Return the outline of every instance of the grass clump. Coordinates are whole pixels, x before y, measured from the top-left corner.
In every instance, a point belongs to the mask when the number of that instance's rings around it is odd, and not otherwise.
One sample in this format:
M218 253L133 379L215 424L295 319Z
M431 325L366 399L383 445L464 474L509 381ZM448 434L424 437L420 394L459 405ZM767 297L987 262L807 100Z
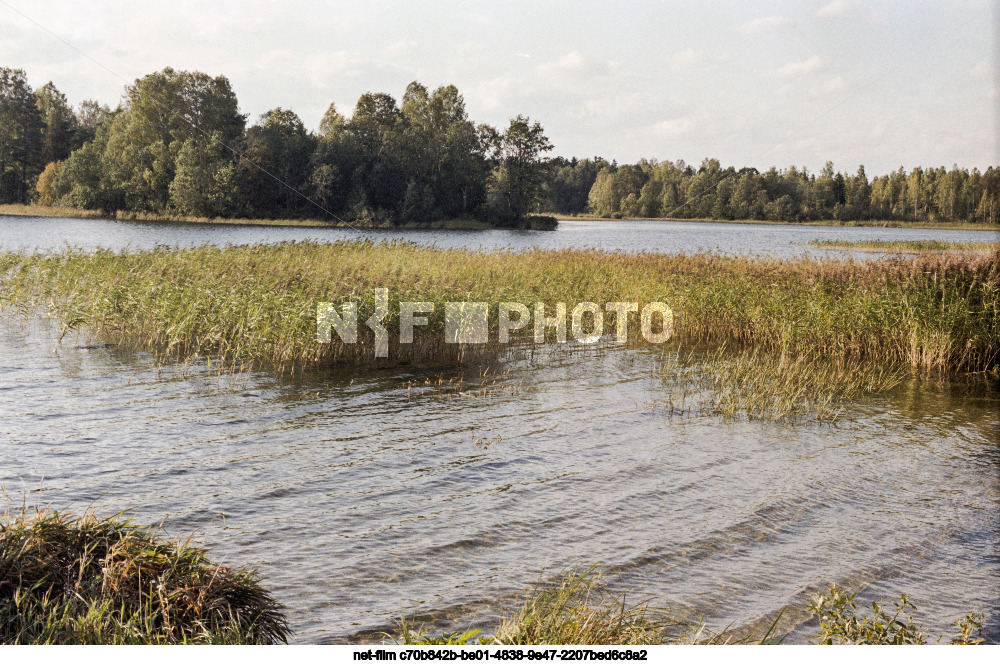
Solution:
M679 639L689 626L670 612L652 607L646 602L629 605L624 594L615 594L600 584L601 576L593 568L586 570L570 570L563 574L551 585L537 585L528 591L524 604L517 614L502 620L490 642L500 645L567 644L582 645L649 645Z
M871 615L859 618L856 613L855 594L849 594L833 583L826 593L816 594L807 609L819 622L820 632L816 642L825 645L850 644L888 645L914 645L927 643L927 635L921 630L907 610L915 608L904 593L894 605L895 610L890 613L873 601ZM951 644L974 645L983 643L981 631L985 615L971 612L957 621L959 635L951 640Z
M890 241L876 240L854 241L830 240L822 240L814 239L809 242L810 246L826 249L839 249L872 252L893 253L929 253L952 252L995 252L1000 250L1000 243L992 242L956 242L936 240L896 240Z
M258 644L286 642L289 631L282 606L260 585L256 571L218 566L208 560L204 550L187 542L164 542L149 530L120 517L100 519L92 515L75 518L48 510L7 514L0 523L0 644L162 644L195 643Z
M569 569L558 575L552 583L539 583L528 589L523 606L514 614L504 617L493 635L478 638L479 629L435 635L412 629L402 622L400 642L406 645L643 645L678 644L775 643L781 640L772 638L777 620L764 635L749 635L737 641L724 633L715 634L708 631L701 622L689 619L684 610L653 607L648 601L630 604L624 593L615 593L602 583L602 576L594 567Z

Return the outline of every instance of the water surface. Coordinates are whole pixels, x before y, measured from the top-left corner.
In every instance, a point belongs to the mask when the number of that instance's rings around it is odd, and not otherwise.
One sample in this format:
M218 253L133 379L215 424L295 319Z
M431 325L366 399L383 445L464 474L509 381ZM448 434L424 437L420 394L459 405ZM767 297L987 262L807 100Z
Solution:
M156 367L147 357L69 336L58 345L54 327L37 321L0 323L0 484L17 502L111 513L127 508L142 521L161 522L171 535L196 534L221 562L258 564L266 583L289 608L296 642L337 642L376 638L401 616L432 621L432 630L489 626L517 604L527 586L570 565L600 563L615 588L663 603L680 603L707 617L710 627L756 625L783 610L797 624L810 592L836 581L870 599L909 593L919 609L918 617L932 634L950 633L955 619L974 607L987 612L994 641L1000 604L1000 414L996 392L918 381L852 406L837 425L775 423L665 414L655 352L647 350L553 351L537 358L511 358L483 379L480 368L444 374L399 371L290 380L263 373L224 379L199 366ZM792 633L793 643L815 632L808 623ZM467 382L461 395L447 386L461 377Z
M998 241L1000 234L994 232L922 229L655 221L562 221L556 231L485 230L481 231L391 230L365 230L284 226L261 226L0 216L0 249L54 251L70 246L88 249L149 249L156 246L187 247L209 244L221 246L308 240L324 242L364 239L375 241L398 240L439 247L496 250L595 248L609 251L674 253L704 251L789 257L806 254L816 256L853 256L867 261L881 254L810 248L809 240L934 240L964 242Z

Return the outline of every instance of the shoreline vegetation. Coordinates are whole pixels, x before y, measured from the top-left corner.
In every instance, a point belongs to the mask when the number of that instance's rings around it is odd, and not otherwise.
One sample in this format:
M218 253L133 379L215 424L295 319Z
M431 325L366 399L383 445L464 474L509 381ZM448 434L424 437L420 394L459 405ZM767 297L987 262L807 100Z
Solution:
M699 345L745 347L780 358L819 357L834 363L866 362L922 372L963 373L996 371L1000 354L1000 253L927 255L864 263L848 260L748 258L705 253L687 255L625 254L591 250L536 250L514 254L356 241L327 244L309 242L222 248L206 247L125 252L68 250L58 254L0 253L0 303L24 310L42 305L69 330L86 329L112 343L153 351L164 359L208 358L220 366L271 367L284 372L344 364L376 368L404 364L440 365L500 355L510 346L497 343L497 307L500 302L542 303L550 316L556 303L607 302L665 303L674 311L674 342L690 347ZM358 343L317 343L317 304L329 301L339 313L345 302L356 302L360 321L375 311L376 288L389 288L389 358L376 360L368 328L360 326ZM490 344L461 345L444 343L444 303L452 300L490 303ZM434 303L427 325L415 328L414 343L398 344L400 301ZM629 339L641 339L636 315L628 318Z
M100 519L90 513L78 518L51 510L0 514L0 644L262 644L285 643L290 632L283 607L261 585L255 569L222 567L208 560L205 550L187 541L165 541L151 528L138 526L122 515Z
M995 232L1000 232L1000 223L996 224L953 221L908 221L872 219L868 220L852 220L844 221L832 219L797 221L742 219L690 218L662 217L639 217L631 218L604 216L589 214L573 214L551 213L559 221L606 221L610 222L629 221L664 221L682 223L690 222L701 223L750 224L766 225L809 226L894 228L932 229Z
M566 569L548 583L540 582L528 589L523 605L515 614L503 616L493 634L480 637L481 629L430 635L402 621L395 642L404 645L692 645L779 645L787 638L780 631L797 625L781 625L785 611L780 611L775 619L758 628L712 632L706 628L703 619L680 607L667 608L654 606L648 601L630 604L624 594L610 591L597 567ZM887 611L875 602L869 615L858 615L855 595L846 591L836 584L832 584L824 591L813 593L804 612L818 622L819 632L812 640L821 645L919 645L928 643L928 636L912 618L913 602L904 594L894 605L894 611ZM971 611L955 620L957 634L950 639L952 645L979 645L985 641L982 634L985 614ZM947 637L939 636L938 643Z
M188 540L164 540L156 528L137 525L121 514L102 519L90 512L78 517L54 510L21 511L0 513L0 645L247 644L284 644L292 634L284 607L261 584L258 572L252 568L219 566L208 559L205 549ZM668 608L654 606L649 600L629 604L625 594L611 591L598 567L568 569L529 588L519 609L500 618L492 635L479 636L480 630L430 635L402 618L397 634L384 634L389 643L417 646L450 645L530 645L781 644L785 637L778 631L796 627L795 621L782 623L783 611L763 627L713 632L705 628L704 619L679 606ZM874 604L871 616L856 616L856 596L832 584L826 592L815 593L805 610L819 621L818 644L927 644L927 637L907 612L913 606L904 594L893 614ZM982 643L983 613L970 612L957 620L958 634L950 643L972 645Z
M803 167L724 167L718 159L706 158L696 167L685 162L642 159L635 163L545 156L554 149L539 123L519 114L501 128L471 121L458 88L449 84L432 90L413 80L398 100L388 93L365 92L346 116L331 103L315 131L307 129L296 112L276 106L249 124L227 77L166 68L135 80L114 109L89 99L73 107L51 81L34 91L24 70L0 66L0 112L8 121L0 124L0 203L52 205L101 211L102 216L154 214L183 219L288 220L316 219L364 227L408 227L468 218L497 229L522 227L528 214L593 215L598 218L700 220L809 223L835 220L846 225L887 225L997 229L1000 224L1000 168L902 168L870 179L862 165L855 174L838 172L830 161L816 174Z
M955 242L935 240L893 240L889 241L879 240L847 241L837 240L810 240L809 245L814 248L848 250L876 253L899 254L922 254L947 252L956 253L993 253L1000 252L1000 242Z
M64 206L45 206L37 204L0 204L0 216L94 219L126 221L262 226L277 226L404 230L488 230L495 227L483 221L469 218L461 219L444 219L428 222L416 222L400 225L383 224L366 226L358 223L336 222L304 218L292 218L286 219L205 217L119 210L110 215L98 210L89 210ZM514 227L523 230L555 230L558 223L554 216L529 214Z
M463 96L450 84L431 90L413 80L399 102L390 94L370 91L360 96L349 118L330 103L317 131L308 130L295 112L277 106L249 125L227 77L167 68L135 80L115 109L87 100L74 110L52 82L33 91L23 70L0 66L0 114L8 120L0 125L0 203L32 203L101 211L103 215L131 214L206 219L316 219L362 227L405 227L468 219L497 228L526 227L548 168L545 154L553 148L540 124L520 114L498 128L469 119Z

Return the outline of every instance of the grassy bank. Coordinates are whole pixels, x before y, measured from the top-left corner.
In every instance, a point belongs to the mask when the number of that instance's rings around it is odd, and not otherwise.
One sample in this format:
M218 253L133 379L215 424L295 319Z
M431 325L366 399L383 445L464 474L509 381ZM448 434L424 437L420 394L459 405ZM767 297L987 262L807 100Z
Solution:
M35 205L3 204L0 208L0 215L31 217L106 219L134 221L175 222L189 223L278 226L335 227L338 223L312 219L260 219L238 218L213 218L176 215L164 215L153 213L118 211L110 215L101 211L67 207L54 207Z
M932 222L926 221L912 222L893 220L861 220L853 221L827 220L805 221L800 222L764 220L693 218L689 219L668 217L625 219L592 215L574 215L554 214L559 221L579 220L584 221L655 221L748 224L806 226L869 227L962 230L1000 231L1000 224L981 224L965 222L936 221Z
M934 240L924 240L888 241L876 240L866 241L812 240L808 244L813 247L824 249L838 249L880 253L894 253L915 254L953 252L970 252L993 253L1000 251L1000 242L954 242Z
M143 212L118 211L111 215L95 210L88 210L70 207L55 207L36 205L0 204L0 215L31 217L98 219L208 224L218 224L264 226L332 227L353 228L371 228L363 224L351 223L338 220L304 219L230 218L214 218L179 215L167 215ZM494 228L490 223L474 219L446 219L423 224L408 224L401 226L384 226L379 228L411 230L486 230ZM554 230L557 223L554 217L531 215L523 223L524 228L534 230Z
M255 571L218 566L207 559L205 551L187 542L169 542L158 539L152 531L120 518L100 519L90 515L75 519L52 511L8 514L0 518L0 644L151 644L206 643L247 644L286 642L289 632L282 608L259 583Z
M1000 347L1000 263L997 256L934 255L865 263L838 260L749 258L714 255L633 255L575 250L489 253L394 244L348 242L332 244L298 243L253 247L165 249L131 253L69 251L58 255L0 254L0 298L10 306L44 305L69 328L88 327L109 342L153 350L177 359L208 355L224 360L287 368L356 361L372 364L372 346L364 322L374 309L374 288L389 288L391 299L386 325L390 332L390 362L452 362L465 352L493 353L497 344L469 347L443 343L445 301L482 301L490 303L495 341L498 302L543 303L551 317L555 302L565 302L570 310L579 302L665 302L674 310L674 341L752 346L777 355L813 353L838 362L867 361L922 370L967 372L984 371L997 366ZM316 304L331 301L339 312L345 301L358 301L360 344L316 343ZM427 327L417 327L413 344L399 345L398 301L423 301L435 304ZM629 316L630 339L640 339L637 316ZM608 312L604 331L614 332L614 315Z

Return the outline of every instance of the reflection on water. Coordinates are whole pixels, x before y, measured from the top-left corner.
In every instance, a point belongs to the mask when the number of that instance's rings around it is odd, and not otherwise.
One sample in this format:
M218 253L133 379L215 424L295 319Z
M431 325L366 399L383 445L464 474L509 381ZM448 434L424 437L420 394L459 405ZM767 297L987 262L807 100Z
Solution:
M554 232L498 230L477 231L391 230L359 230L339 228L252 226L158 222L12 217L0 215L0 250L58 250L69 246L87 249L149 249L157 246L186 247L206 244L233 245L313 240L323 242L365 239L376 241L398 240L439 247L496 250L595 248L611 251L668 253L710 251L755 255L792 256L851 256L863 260L874 259L882 254L811 248L807 244L812 240L860 241L865 240L934 240L964 242L998 241L1000 234L993 232L928 229L738 224L702 222L636 221L565 221Z
M0 324L0 484L18 502L112 512L127 507L143 521L161 521L172 535L196 534L221 561L259 564L265 581L289 607L299 642L326 642L370 637L403 615L435 619L438 630L492 624L498 613L516 605L526 586L569 565L598 562L630 597L682 603L708 616L710 627L753 624L787 606L793 624L810 591L835 581L862 593L862 599L911 593L931 634L950 633L954 619L975 607L986 611L993 639L1000 605L1000 414L996 394L919 381L857 406L835 425L727 421L712 417L671 417L653 406L659 395L655 357L649 350L550 352L544 358L512 358L476 397L481 371L468 369L464 394L422 385L430 376L394 372L326 379L280 380L266 374L224 379L197 367L156 369L148 359L79 339L56 344L51 328L35 323ZM804 639L813 629L807 625L792 633L791 641ZM473 441L503 437L486 447Z

